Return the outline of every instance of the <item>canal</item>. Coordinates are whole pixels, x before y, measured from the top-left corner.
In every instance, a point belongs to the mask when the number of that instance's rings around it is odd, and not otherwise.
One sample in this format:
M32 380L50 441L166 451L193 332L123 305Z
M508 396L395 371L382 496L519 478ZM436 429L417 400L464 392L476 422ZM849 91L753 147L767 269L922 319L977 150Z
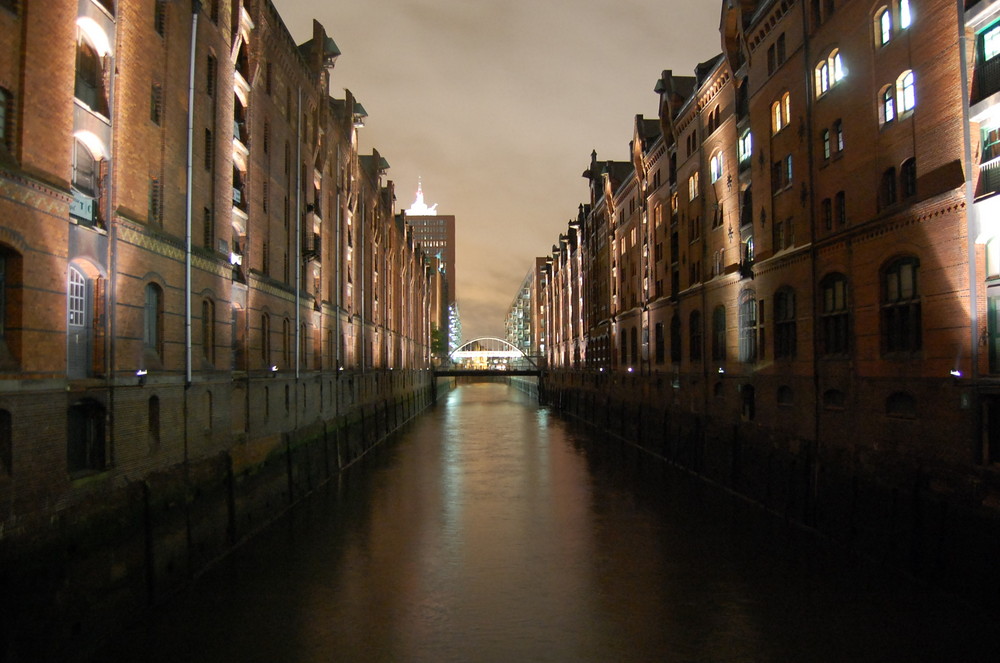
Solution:
M735 498L547 410L503 383L463 384L352 468L197 580L191 588L130 626L95 661L275 662L608 662L615 661L722 662L997 661L996 623L967 606L920 587L876 565L862 563Z

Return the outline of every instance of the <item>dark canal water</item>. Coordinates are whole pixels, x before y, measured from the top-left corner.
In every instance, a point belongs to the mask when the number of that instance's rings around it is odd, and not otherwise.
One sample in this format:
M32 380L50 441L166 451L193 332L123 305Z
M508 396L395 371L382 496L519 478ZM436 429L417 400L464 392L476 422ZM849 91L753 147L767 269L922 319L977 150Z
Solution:
M368 458L197 581L193 588L130 629L99 661L272 662L290 663L365 662L769 662L1000 661L996 621L877 568L843 559L843 555L747 505L534 405L528 398L502 384L470 384L457 389Z

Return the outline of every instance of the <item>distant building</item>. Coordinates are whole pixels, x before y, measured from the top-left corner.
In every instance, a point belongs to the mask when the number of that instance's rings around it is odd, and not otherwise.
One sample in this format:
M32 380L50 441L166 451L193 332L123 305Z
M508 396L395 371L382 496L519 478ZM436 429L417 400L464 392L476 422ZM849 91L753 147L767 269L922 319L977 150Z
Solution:
M429 206L425 203L421 181L418 185L415 201L405 213L406 224L412 229L413 242L421 248L426 255L435 257L440 263L439 267L443 275L441 305L432 312L432 324L443 333L450 336L449 308L457 301L456 284L455 254L456 236L454 215L442 215L437 213L437 204ZM446 338L443 347L448 348L451 342Z

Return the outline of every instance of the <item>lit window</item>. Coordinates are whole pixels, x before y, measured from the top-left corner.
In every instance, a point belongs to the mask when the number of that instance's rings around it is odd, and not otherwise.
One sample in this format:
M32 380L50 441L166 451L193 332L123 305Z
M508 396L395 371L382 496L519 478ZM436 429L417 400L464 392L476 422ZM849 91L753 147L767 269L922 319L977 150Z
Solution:
M900 78L898 84L901 99L900 112L907 112L913 110L916 102L915 93L915 74L911 71L906 71Z
M772 129L773 133L777 133L790 123L790 96L788 92L785 92L779 101L774 102L771 109L772 119Z
M909 0L900 0L899 6L900 24L900 29L906 29L912 24L912 17Z
M892 16L889 7L884 7L876 15L875 26L877 43L881 46L888 44L892 37Z
M817 96L827 92L830 86L830 72L828 63L824 61L816 68L816 80Z
M748 130L741 135L739 142L739 158L742 163L749 160L752 154L752 133Z
M694 200L698 196L699 190L699 176L697 172L694 172L689 178L689 200Z
M1000 23L996 23L981 35L983 61L989 61L1000 53Z
M887 86L883 91L881 95L882 119L884 124L891 122L895 119L895 92L893 86Z
M831 155L831 147L830 132L828 129L824 129L822 133L822 143L824 159L829 159Z
M711 158L711 181L714 183L722 176L722 162L723 158L721 152Z

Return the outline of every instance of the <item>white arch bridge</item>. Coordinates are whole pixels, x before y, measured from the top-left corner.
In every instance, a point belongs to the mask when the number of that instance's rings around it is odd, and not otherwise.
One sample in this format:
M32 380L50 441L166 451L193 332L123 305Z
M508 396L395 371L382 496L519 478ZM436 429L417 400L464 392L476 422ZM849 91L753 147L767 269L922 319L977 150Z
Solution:
M542 359L540 356L529 356L515 346L505 340L493 337L482 337L467 342L449 354L447 362L434 369L435 374L441 376L481 376L485 375L518 376L540 376Z

